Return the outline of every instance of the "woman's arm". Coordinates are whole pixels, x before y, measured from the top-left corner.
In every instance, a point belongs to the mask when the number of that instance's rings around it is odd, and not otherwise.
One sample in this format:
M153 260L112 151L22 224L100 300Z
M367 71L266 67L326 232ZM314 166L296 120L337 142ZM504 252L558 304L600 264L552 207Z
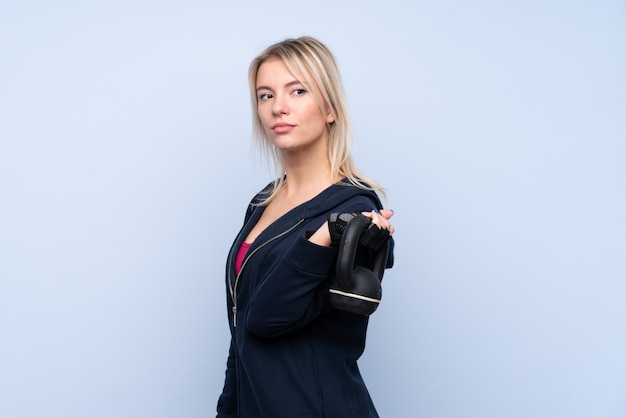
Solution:
M328 289L323 289L322 285L327 278L336 258L337 248L329 246L320 246L308 240L304 234L297 237L288 249L282 254L272 270L267 273L252 295L245 320L246 329L253 334L260 337L270 338L300 329L317 317L328 307Z
M337 246L330 246L331 241L327 221L310 235L302 235L294 240L290 247L284 252L272 271L268 272L251 297L245 323L248 331L260 337L270 338L300 329L318 317L321 313L330 308L328 301L328 279L337 255ZM367 212L366 216L372 217L378 225L383 225L394 230L388 220L394 212L385 210L380 214ZM343 208L336 208L342 212L360 212L363 207L371 208L367 202L353 202L353 204Z

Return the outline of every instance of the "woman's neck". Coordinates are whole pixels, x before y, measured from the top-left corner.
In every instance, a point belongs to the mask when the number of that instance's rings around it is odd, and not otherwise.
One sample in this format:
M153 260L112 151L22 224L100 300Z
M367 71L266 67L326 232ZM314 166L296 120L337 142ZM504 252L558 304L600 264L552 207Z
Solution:
M297 161L290 160L284 161L285 165L285 169L286 179L283 191L285 197L290 197L300 201L303 198L312 198L331 185L341 180L340 176L331 174L330 163L325 156L325 159L317 158L307 158Z

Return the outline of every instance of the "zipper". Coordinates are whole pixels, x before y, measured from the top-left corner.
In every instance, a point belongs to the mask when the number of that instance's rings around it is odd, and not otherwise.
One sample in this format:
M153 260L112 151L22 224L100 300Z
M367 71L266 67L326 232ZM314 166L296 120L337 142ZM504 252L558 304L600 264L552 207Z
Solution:
M305 221L301 218L298 222L286 230L262 243L246 256L244 259L239 272L236 277L233 285L231 280L230 280L232 272L231 265L233 251L229 254L228 265L228 280L229 290L233 304L232 310L233 314L233 326L237 327L237 288L240 277L248 261L254 254L265 246L273 241L286 235L292 231Z

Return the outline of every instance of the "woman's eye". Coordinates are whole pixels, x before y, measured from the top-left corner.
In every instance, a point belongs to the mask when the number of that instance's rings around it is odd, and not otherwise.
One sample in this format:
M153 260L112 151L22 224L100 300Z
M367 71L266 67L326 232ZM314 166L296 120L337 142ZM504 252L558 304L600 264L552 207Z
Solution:
M272 98L273 96L272 94L268 93L263 93L258 96L259 100L268 100Z
M300 89L295 89L293 92L293 94L298 96L301 95L302 95L307 92L306 91L305 89L299 88Z

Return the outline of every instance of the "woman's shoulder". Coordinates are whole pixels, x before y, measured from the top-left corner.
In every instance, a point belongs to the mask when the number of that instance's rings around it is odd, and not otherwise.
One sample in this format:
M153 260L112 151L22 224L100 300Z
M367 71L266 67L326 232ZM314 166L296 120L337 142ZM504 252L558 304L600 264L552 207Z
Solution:
M264 205L267 200L275 189L279 181L278 179L269 183L255 194L250 201L246 209L245 217L244 222L248 221L255 209L259 208L259 207Z
M272 193L278 186L279 182L279 179L275 179L277 180L272 181L265 186L255 194L250 203L252 205L257 206L263 203Z

